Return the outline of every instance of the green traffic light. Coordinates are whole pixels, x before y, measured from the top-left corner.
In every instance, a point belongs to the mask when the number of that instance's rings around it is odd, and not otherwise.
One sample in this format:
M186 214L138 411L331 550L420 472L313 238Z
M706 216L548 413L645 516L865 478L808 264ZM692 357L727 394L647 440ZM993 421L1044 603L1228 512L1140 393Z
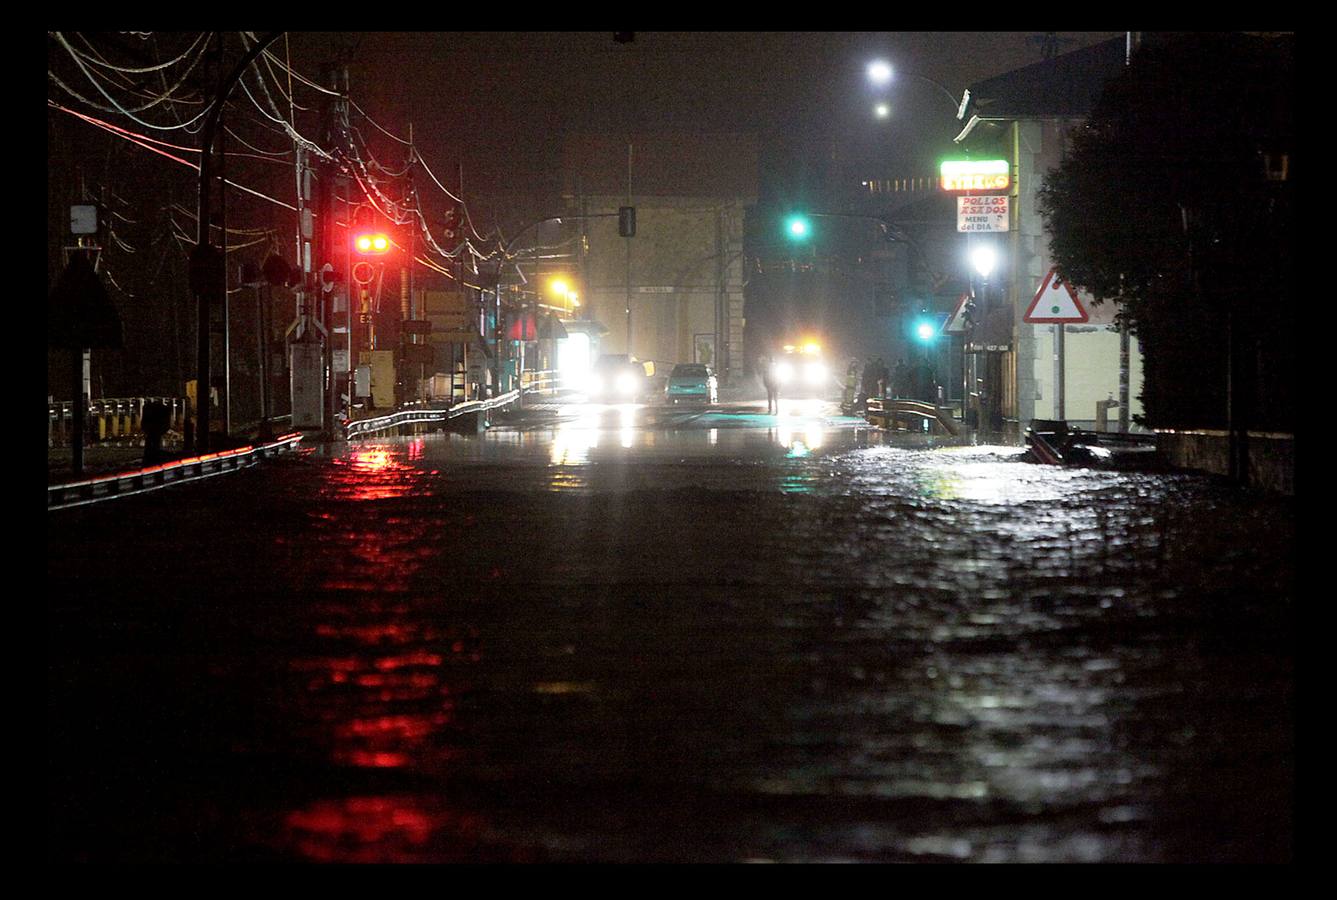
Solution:
M801 215L792 215L786 221L786 231L791 239L800 240L808 237L811 229L807 218Z
M911 333L915 339L924 344L932 343L938 335L939 326L931 317L925 314L921 314L915 318L911 326Z

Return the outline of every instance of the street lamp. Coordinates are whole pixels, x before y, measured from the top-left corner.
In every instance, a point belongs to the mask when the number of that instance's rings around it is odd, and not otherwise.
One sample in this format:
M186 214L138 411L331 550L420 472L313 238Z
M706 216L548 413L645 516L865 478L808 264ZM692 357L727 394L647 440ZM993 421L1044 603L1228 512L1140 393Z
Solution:
M876 88L885 88L893 81L897 74L889 63L883 60L876 60L869 63L867 67L867 76L870 83ZM954 112L960 112L960 100L947 88L940 83L928 77L911 72L902 72L901 75L921 81L932 86L946 97ZM885 118L890 112L889 108L884 114L884 106L880 105L875 111L879 118Z
M980 309L977 315L987 321L988 311L992 305L989 296L989 277L996 267L998 259L997 252L992 244L982 243L974 245L969 254L971 264L980 279ZM995 401L994 390L989 390L986 397L982 397L979 412L981 418L987 417L988 427L993 428L992 405ZM968 402L970 395L970 388L978 385L978 372L974 371L971 377L967 378L966 391L963 404ZM977 357L971 354L970 361L972 370L977 369ZM990 408L984 409L984 402L987 398ZM972 333L977 326L972 322L971 329ZM989 336L987 332L983 336L986 343ZM986 378L991 377L986 368ZM977 425L984 424L977 419ZM965 414L963 406L963 419Z
M987 285L987 280L997 261L996 252L990 244L982 244L975 247L970 254L971 263Z

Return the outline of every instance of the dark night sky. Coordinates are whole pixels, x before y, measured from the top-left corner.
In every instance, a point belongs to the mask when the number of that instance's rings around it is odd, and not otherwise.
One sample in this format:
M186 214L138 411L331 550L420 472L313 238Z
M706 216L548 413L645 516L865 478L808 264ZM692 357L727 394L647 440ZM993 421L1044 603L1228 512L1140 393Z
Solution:
M900 77L887 92L896 111L890 120L875 121L870 114L874 96L865 76L866 63L877 56L941 84L956 97L972 82L1040 60L1034 32L637 32L634 44L618 44L602 32L461 32L303 33L290 36L294 63L313 75L340 44L354 49L350 88L356 102L379 123L402 135L411 121L422 153L436 173L454 187L457 165L463 162L466 194L518 193L555 187L564 131L623 134L648 131L746 131L756 134L763 147L795 142L815 147L834 138L844 155L886 175L918 174L959 129L947 97L938 89L910 77ZM1061 33L1067 52L1120 33ZM401 151L386 139L366 135L376 151L392 159Z

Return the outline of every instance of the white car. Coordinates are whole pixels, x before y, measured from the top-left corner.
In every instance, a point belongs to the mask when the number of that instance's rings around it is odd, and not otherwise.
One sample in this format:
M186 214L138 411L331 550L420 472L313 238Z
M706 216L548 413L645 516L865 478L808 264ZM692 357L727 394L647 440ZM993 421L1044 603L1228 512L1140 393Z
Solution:
M633 402L640 399L646 392L648 383L643 366L624 354L604 354L596 360L586 379L586 394L590 400L608 403Z

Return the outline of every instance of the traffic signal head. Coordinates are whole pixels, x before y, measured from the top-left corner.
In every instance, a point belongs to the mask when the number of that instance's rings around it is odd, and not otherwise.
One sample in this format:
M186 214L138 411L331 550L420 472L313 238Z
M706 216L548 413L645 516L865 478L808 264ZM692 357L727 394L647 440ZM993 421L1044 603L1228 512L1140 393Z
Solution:
M807 217L801 214L794 214L786 217L784 228L786 235L793 240L805 240L811 235L811 226Z
M914 340L925 345L932 343L940 333L941 321L931 316L926 312L922 312L913 319L910 326L910 333Z
M391 248L391 241L386 234L379 232L362 232L355 235L353 241L353 248L357 253L369 255L377 255L387 253Z

